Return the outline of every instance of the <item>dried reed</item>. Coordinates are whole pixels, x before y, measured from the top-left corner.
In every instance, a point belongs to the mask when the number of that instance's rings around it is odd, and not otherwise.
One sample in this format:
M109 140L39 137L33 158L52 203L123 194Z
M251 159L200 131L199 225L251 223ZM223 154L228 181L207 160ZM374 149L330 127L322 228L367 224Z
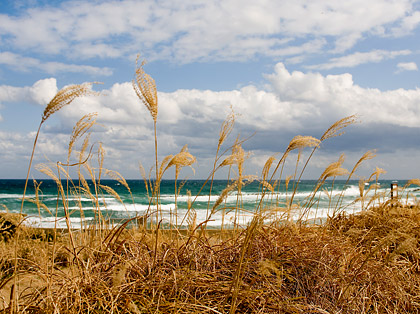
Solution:
M145 64L145 60L139 65L138 60L139 62L140 55L138 55L136 61L135 79L132 82L133 87L136 94L140 100L146 107L150 113L153 119L154 125L155 153L155 158L156 176L155 187L153 191L156 201L156 221L160 220L159 219L159 181L158 157L157 134L157 127L158 103L157 90L155 82L153 78L144 71L143 67Z

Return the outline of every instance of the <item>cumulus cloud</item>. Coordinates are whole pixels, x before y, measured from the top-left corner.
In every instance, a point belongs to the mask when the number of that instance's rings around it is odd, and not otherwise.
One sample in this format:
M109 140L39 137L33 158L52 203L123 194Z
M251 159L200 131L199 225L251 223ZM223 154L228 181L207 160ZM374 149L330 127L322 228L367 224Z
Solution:
M298 134L320 136L329 125L345 116L358 114L362 123L362 130L347 138L343 145L335 144L336 148L350 151L376 148L387 150L391 147L395 150L406 142L402 138L410 139L420 123L420 112L418 106L420 99L420 91L399 89L387 91L363 88L354 84L351 74L333 75L324 75L317 73L289 72L283 64L279 63L272 74L266 76L269 85L263 90L251 85L237 90L225 91L195 90L179 90L169 93L159 92L158 134L162 143L160 151L162 155L174 153L186 144L203 158L210 158L216 145L218 131L221 123L232 107L237 114L237 131L245 137L257 132L246 145L247 149L270 153L282 151L293 136ZM98 131L115 156L123 157L140 151L143 159L152 161L153 145L152 120L146 108L137 98L130 83L119 83L106 90L98 97L86 97L78 99L70 106L63 108L58 114L67 130L84 114L93 111L99 112L99 122L106 127Z
M36 82L31 86L22 87L18 87L6 85L0 85L0 103L15 102L28 102L43 105L47 104L55 95L58 91L57 87L57 83L55 78L48 78Z
M2 178L25 178L25 169L27 170L32 147L35 137L35 132L30 132L26 134L15 132L8 132L0 131L0 158L2 162L0 166ZM54 134L54 136L44 136L47 134L43 133L38 139L36 153L34 156L34 165L41 163L47 163L51 161L61 161L65 162L66 158L66 153L68 145L69 135L65 134ZM34 170L33 173L34 177L38 177L42 176L40 173Z
M17 16L0 15L0 40L21 50L28 49L50 55L63 55L89 58L119 57L132 54L140 50L148 55L148 59L174 59L178 62L190 62L208 60L250 59L258 55L279 56L292 54L311 53L310 49L302 50L305 45L319 45L329 37L336 41L336 51L346 51L366 35L383 36L397 33L391 28L398 24L404 29L412 29L418 25L418 13L414 12L412 0L371 0L368 7L362 0L352 0L345 3L317 0L306 3L297 2L292 0L255 2L250 0L228 0L220 2L206 1L180 1L162 3L157 1L116 0L103 2L90 2L68 1L56 7L48 6L33 8ZM290 50L287 46L296 47Z
M252 85L246 86L238 90L224 91L196 90L178 90L170 93L158 92L159 106L158 123L161 135L202 138L213 137L218 127L232 107L238 114L238 128L248 132L304 132L308 130L322 130L337 120L349 115L358 114L364 124L385 124L400 127L417 128L420 124L420 110L418 106L420 99L420 91L402 89L383 91L377 89L363 88L354 83L351 74L327 75L311 72L306 73L297 71L289 72L283 64L278 63L273 73L265 76L268 82L267 89L260 89ZM119 83L103 91L99 97L85 97L75 100L73 104L62 109L59 113L63 120L72 123L78 117L89 112L98 112L100 121L122 139L130 133L139 138L148 137L151 133L151 119L150 114L134 93L131 83Z
M289 141L297 134L319 136L334 122L348 115L358 114L362 123L342 138L331 142L335 145L323 147L329 152L347 152L354 157L369 149L377 149L386 153L394 152L399 149L410 150L419 135L420 115L420 89L409 90L401 89L384 91L360 87L354 83L351 74L331 75L309 72L290 71L280 62L271 74L266 75L267 85L265 90L252 85L235 90L225 91L195 90L179 90L169 93L159 92L158 136L160 160L164 155L176 153L183 145L188 144L192 153L205 165L209 164L214 152L221 123L232 108L237 114L236 130L244 138L256 133L245 145L246 149L265 156L284 151ZM73 125L86 113L98 111L98 121L101 125L94 128L93 142L103 142L108 152L107 158L113 169L120 171L128 177L138 177L133 173L139 160L146 166L153 165L154 142L153 137L153 122L149 112L134 93L131 83L115 83L99 95L79 98L55 114L57 125L48 123L42 131L40 146L47 156L56 155L58 151L64 151ZM56 91L55 78L40 81L29 87L15 88L0 85L0 101L17 102L24 99L42 103ZM27 137L18 138L3 134L2 144L11 151L26 145ZM209 170L203 165L196 176L205 177ZM258 165L256 156L253 164Z
M7 160L12 161L21 153L24 146L23 144L26 144L25 137L20 134L10 132L6 132L0 131L0 155L3 161Z
M397 68L398 68L397 72L408 71L418 71L418 68L416 63L414 62L402 62L397 64Z
M329 75L324 76L319 73L305 73L297 71L291 73L280 63L275 66L275 72L267 77L273 86L273 91L281 100L292 102L294 107L301 107L299 115L310 118L311 124L315 123L313 117L320 121L324 121L326 117L335 119L344 115L359 114L365 123L387 123L400 126L417 127L420 123L420 109L418 105L420 98L420 90L416 89L412 90L401 89L385 91L381 91L377 89L363 88L354 84L351 74Z
M387 59L391 59L395 58L399 56L404 56L412 54L410 50L389 51L381 50L375 50L368 52L357 52L343 57L333 58L329 61L325 63L311 66L307 66L307 68L311 69L330 70L336 68L349 68L357 66L361 64L370 63L377 63Z

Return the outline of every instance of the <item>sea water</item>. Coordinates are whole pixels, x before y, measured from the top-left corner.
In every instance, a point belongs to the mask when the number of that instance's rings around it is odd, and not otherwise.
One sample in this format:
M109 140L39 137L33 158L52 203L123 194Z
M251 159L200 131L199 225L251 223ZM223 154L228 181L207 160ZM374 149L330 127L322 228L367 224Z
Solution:
M215 180L210 193L210 184L202 180L189 180L185 182L170 180L162 180L160 187L158 218L162 226L177 225L185 228L193 216L197 225L206 220L208 228L232 227L234 224L247 225L256 211L261 212L268 222L274 219L292 219L321 220L339 212L355 213L367 205L375 205L368 201L375 192L379 197L375 202L386 201L390 196L390 186L393 181L381 179L376 187L369 188L374 182L367 184L364 188L365 194L369 189L368 196L362 204L360 200L359 181L341 181L327 182L314 194L314 190L317 184L316 180L303 180L299 182L290 182L287 189L283 181L271 192L262 195L263 188L259 181L245 182L240 193L233 190L216 209L212 207L224 189L231 183L225 180ZM62 194L53 180L38 180L39 185L38 202L34 202L36 197L33 181L29 182L22 213L26 214L25 224L46 228L66 228L65 207L68 211L69 218L68 222L72 228L79 228L97 222L98 218L117 224L129 219L145 215L156 220L156 202L147 191L143 180L127 180L128 189L118 181L104 180L99 184L108 186L118 193L119 199L99 188L93 182L88 181L90 193L73 193L78 190L79 183L62 181L65 205ZM20 213L25 180L4 180L0 181L0 211ZM415 202L420 196L420 187L414 186L405 189L404 201ZM293 197L292 211L285 210L290 200L297 183L297 187ZM407 181L399 179L398 184L402 188ZM181 185L180 193L175 193L175 184L178 190Z

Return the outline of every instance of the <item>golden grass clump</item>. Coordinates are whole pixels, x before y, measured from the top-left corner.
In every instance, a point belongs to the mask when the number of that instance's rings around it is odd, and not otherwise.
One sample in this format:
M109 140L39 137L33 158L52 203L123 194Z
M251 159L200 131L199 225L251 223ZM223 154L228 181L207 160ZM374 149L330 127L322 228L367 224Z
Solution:
M32 274L33 282L21 283L27 287L19 296L19 307L23 313L42 313L54 311L69 313L97 312L108 313L116 312L139 313L150 312L173 313L230 313L272 313L414 313L420 310L417 300L420 290L420 279L417 274L419 270L420 211L418 207L391 207L384 205L356 215L334 217L321 227L254 223L252 232L247 229L241 232L209 235L191 232L174 242L168 233L161 233L157 243L153 234L131 230L111 230L101 246L86 243L76 257L84 267L79 269L71 266L74 258L70 252L60 249L56 256L56 266L49 290L46 290L49 271L45 262L49 257L47 242L22 238L18 254L23 263L21 267L22 273ZM12 254L5 254L1 264L3 306L7 309L8 301L6 291L11 288L10 271ZM57 239L57 246L64 248L69 245L64 236ZM193 211L188 219L192 228L196 225ZM0 247L3 253L8 251L9 242L3 242ZM76 236L76 241L80 240L81 234ZM232 282L237 282L233 290ZM157 250L151 253L153 246Z
M256 212L249 226L214 232L205 229L206 224L218 210L225 210L223 203L227 196L238 189L238 185L248 177L240 175L220 193L204 223L197 223L197 213L188 191L187 231L171 225L171 230L158 229L149 231L144 226L126 230L129 220L113 228L98 230L92 227L77 233L68 229L64 235L57 230L49 231L49 235L37 233L30 228L22 230L19 242L9 241L0 244L0 311L28 313L160 313L412 313L420 310L417 300L420 293L420 252L418 245L420 238L420 208L416 206L403 206L395 202L386 202L354 215L337 214L322 225L301 224L288 220L263 221L266 211ZM184 147L178 154L165 157L159 167L160 176L171 167L191 166L195 159ZM91 189L80 172L80 186L74 192L87 193L93 203L98 202L98 192L90 189L103 190L123 203L116 191L95 181ZM344 154L321 174L318 188L329 178L349 173L342 166L344 159ZM245 154L236 141L231 156L225 158L225 165L237 165L243 162ZM62 192L59 177L46 165L41 165L38 169L54 179ZM124 178L117 172L105 170L107 175L129 188ZM264 166L263 175L266 179L275 157L270 157ZM264 179L261 188L274 194L274 186ZM302 145L289 145L298 149L310 143L318 145L318 140L304 141ZM94 169L85 161L91 179L95 180ZM294 175L284 179L287 186ZM419 180L410 180L409 184L419 184ZM296 208L298 204L289 204L289 208Z

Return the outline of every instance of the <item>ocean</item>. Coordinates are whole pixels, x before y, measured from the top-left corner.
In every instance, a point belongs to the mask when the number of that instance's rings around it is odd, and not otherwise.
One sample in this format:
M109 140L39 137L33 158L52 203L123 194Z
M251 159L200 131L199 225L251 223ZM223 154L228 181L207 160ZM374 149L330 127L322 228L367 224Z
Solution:
M73 193L74 189L70 186L67 198L69 203L65 206L69 209L71 228L79 228L94 223L99 216L103 217L109 221L116 224L131 218L156 211L156 205L148 196L143 180L126 180L130 190L116 180L102 180L101 184L110 187L118 193L119 199L101 189L96 192L94 182L88 181L90 192L98 197L93 197L86 193ZM212 209L213 205L226 187L229 182L225 180L218 180L214 181L209 203L210 182L201 190L205 180L189 180L185 182L175 200L175 180L163 180L160 189L160 214L159 219L162 225L167 227L171 224L186 227L188 223L188 216L196 215L196 224L205 221L208 212L207 208ZM43 205L39 206L33 201L36 197L33 181L29 182L23 212L26 216L25 223L34 227L51 228L55 226L59 228L66 228L65 213L62 199L58 194L57 184L52 180L38 180L39 188L38 199ZM313 204L304 219L321 221L338 210L353 213L361 210L362 206L361 202L356 200L360 197L358 181L337 181L326 183L319 192L315 195ZM207 224L208 228L232 227L234 224L245 225L250 221L261 199L261 185L257 180L244 185L240 194L234 191L217 208ZM0 184L0 211L20 212L25 180L9 180L1 179ZM286 217L285 205L292 195L293 185L293 180L286 191L284 183L272 193L265 196L262 203L267 220ZM312 196L317 180L301 180L299 184L293 203L303 205ZM390 186L393 181L389 180L380 180L375 192L381 197L374 202L385 201L390 198ZM399 192L404 201L415 202L420 196L419 186L414 186ZM289 214L289 218L298 219L302 213L302 209L296 206ZM403 187L407 181L398 180L399 187ZM189 199L192 204L189 215L187 215ZM375 188L371 188L368 197L373 195ZM67 183L63 181L65 193L67 193ZM365 185L365 192L374 183ZM362 204L366 206L368 199ZM177 181L178 189L181 183ZM154 213L150 217L157 217Z

